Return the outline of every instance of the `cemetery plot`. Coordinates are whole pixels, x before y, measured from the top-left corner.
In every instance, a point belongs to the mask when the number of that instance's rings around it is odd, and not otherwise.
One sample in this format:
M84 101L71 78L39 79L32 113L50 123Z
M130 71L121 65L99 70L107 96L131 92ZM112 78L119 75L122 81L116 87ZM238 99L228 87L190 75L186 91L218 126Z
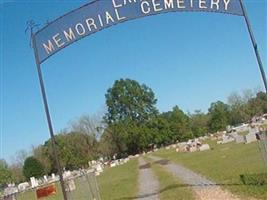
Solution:
M96 181L95 178L94 174L90 173L85 175L74 178L65 179L65 181L67 192L68 198L71 200L77 200L75 199L84 200L82 199L91 200L99 200L100 198L98 194L98 188L95 181ZM60 186L58 181L57 181L53 183L45 186L34 188L30 190L23 192L20 193L16 195L16 200L35 200L39 199L48 200L59 200L63 199L63 197Z
M187 153L177 153L174 149L168 150L162 150L158 151L153 154L162 158L170 160L178 164L180 164L192 170L197 173L206 177L220 185L234 194L239 196L241 200L242 199L248 199L252 198L261 199L267 199L267 194L266 192L267 188L267 184L257 185L245 185L242 181L240 177L245 174L267 174L266 168L260 154L257 142L252 143L248 144L237 144L233 142L226 144L216 144L216 140L207 141L213 150L201 152Z
M119 165L121 166L107 168L101 175L97 176L97 183L98 181L100 195L102 200L108 200L124 198L133 197L137 196L137 188L138 170L137 159L132 159L124 165ZM95 169L95 175L92 173L86 174L89 176L81 176L75 179L72 178L66 179L66 183L68 194L69 199L72 200L92 199L96 200L100 199L97 193L98 189L95 183L95 177L99 172ZM18 200L36 200L37 198L35 189L31 189L24 192L22 192L14 196ZM40 199L47 200L62 200L63 198L60 186L57 181L55 185L56 194L46 197ZM58 177L54 175L54 179L58 179ZM98 166L98 164L95 165Z

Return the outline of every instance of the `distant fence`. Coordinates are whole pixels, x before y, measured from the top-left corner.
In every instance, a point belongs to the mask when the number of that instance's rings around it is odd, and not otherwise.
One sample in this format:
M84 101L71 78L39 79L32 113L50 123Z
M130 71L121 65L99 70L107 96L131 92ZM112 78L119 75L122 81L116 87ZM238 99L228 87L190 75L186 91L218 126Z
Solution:
M96 178L94 173L84 173L84 174L74 177L64 179L65 184L67 192L68 200L101 200L98 186ZM51 183L44 184L38 187L21 192L14 193L0 198L2 200L40 200L38 199L45 200L62 200L63 196L59 182L60 181L50 182Z
M267 131L259 131L261 132L257 133L257 138L259 146L259 147L261 154L263 160L267 168Z

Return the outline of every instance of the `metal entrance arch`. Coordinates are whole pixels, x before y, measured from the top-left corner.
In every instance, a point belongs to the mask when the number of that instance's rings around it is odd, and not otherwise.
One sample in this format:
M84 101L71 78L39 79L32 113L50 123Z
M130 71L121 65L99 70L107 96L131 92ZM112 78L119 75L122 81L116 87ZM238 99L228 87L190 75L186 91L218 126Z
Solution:
M184 11L197 12L212 12L243 16L245 20L257 60L265 88L267 93L267 82L263 66L258 49L244 5L242 0L95 0L87 4L64 15L48 24L36 32L34 32L34 26L31 27L31 38L33 46L35 58L38 74L47 121L51 139L53 151L55 158L60 178L60 181L64 200L67 200L67 196L63 179L62 168L59 161L58 156L52 123L49 110L43 78L42 74L41 65L43 62L56 53L75 42L85 37L109 27L117 24L138 18L169 12L180 12Z

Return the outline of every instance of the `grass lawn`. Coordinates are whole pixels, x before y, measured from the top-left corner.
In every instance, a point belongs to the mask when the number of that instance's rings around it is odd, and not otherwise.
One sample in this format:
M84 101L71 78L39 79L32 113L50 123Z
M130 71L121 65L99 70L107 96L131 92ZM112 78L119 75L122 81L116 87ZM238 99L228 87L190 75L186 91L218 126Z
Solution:
M161 150L153 154L183 165L205 176L210 179L215 181L232 192L239 195L242 199L246 199L247 196L254 197L258 199L267 199L267 185L260 186L252 185L244 185L240 179L240 175L245 174L251 174L266 173L267 171L265 166L261 158L261 155L258 149L257 142L249 144L235 144L234 142L226 144L217 145L214 141L208 141L213 150L201 152L189 153L177 153L173 150Z
M158 180L160 185L160 193L159 195L161 200L194 200L195 198L193 190L187 187L183 187L183 183L180 181L170 173L167 171L163 169L163 167L157 164L154 164L152 160L146 157L145 156L145 160L151 163L151 167L157 177Z
M134 160L131 160L127 163L123 165L113 168L109 168L104 171L101 175L97 177L98 182L100 191L101 199L103 200L124 199L131 199L131 198L136 196L137 195L138 185L138 160L136 159L132 159Z
M97 180L100 192L101 199L103 200L122 199L136 196L137 194L138 165L137 159L134 159L123 165L117 167L111 168L107 168L101 175L97 177ZM69 200L89 200L90 193L87 180L82 178L75 181L76 186L76 190L75 190L69 194ZM37 200L36 196L35 191L28 191L17 196L17 200ZM47 198L43 198L43 200L62 200L63 198L62 194L61 189L57 183L57 194L51 196Z

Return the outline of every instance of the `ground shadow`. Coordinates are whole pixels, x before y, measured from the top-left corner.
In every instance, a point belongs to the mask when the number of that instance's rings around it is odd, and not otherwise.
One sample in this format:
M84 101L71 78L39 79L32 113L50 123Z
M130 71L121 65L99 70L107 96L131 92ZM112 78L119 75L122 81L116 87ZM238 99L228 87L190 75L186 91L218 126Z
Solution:
M156 195L164 192L170 190L178 188L187 187L206 187L223 186L256 186L260 186L267 185L267 184L260 185L256 184L251 184L233 183L226 183L228 184L222 183L217 183L215 184L173 184L169 185L162 189L158 192L150 193L143 195L136 196L130 197L125 197L114 199L117 200L128 200L137 199L141 199Z
M164 160L160 160L153 162L153 164L168 165L170 161L165 159ZM149 162L143 165L141 165L140 164L139 169L143 170L141 169L146 169L151 168L151 163Z

